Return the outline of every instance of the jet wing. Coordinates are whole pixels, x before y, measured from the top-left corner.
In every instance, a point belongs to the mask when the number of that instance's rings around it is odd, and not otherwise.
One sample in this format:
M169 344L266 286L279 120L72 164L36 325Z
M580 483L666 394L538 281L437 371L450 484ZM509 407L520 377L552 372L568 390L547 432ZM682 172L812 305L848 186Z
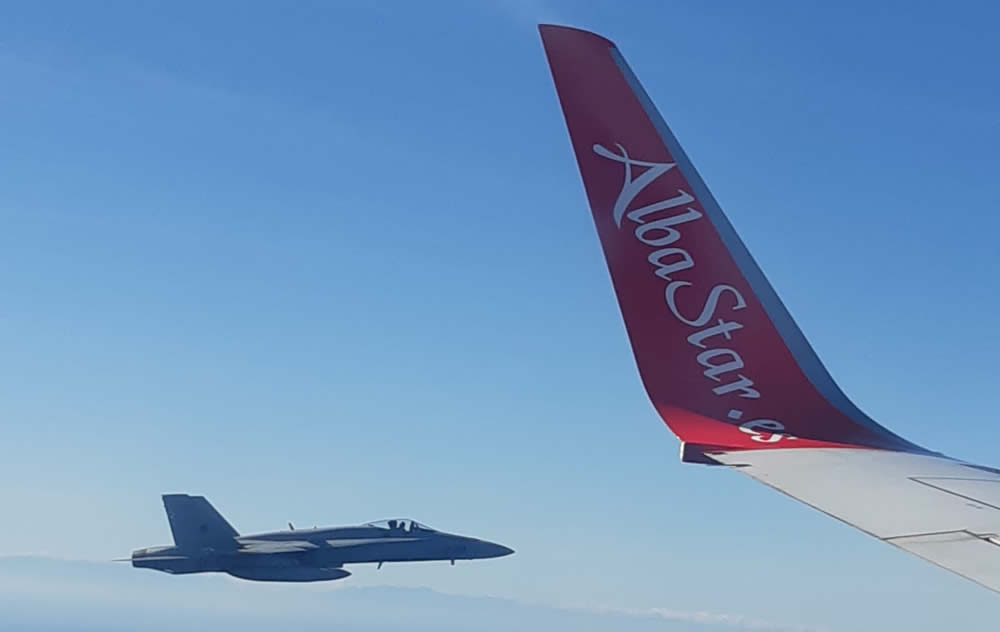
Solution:
M316 544L309 541L301 540L278 541L262 540L240 540L241 546L239 553L258 554L269 554L292 553L303 552L319 548Z
M374 544L396 544L419 541L422 538L412 537L393 537L390 539L380 537L374 538L339 538L326 540L327 545L332 548L348 548Z
M867 417L837 386L774 291L612 41L574 28L542 25L541 35L588 199L642 383L656 411L681 441L683 461L729 466L865 532L1000 592L1000 471L951 459L913 444ZM698 99L682 85L671 85L670 93L674 99Z

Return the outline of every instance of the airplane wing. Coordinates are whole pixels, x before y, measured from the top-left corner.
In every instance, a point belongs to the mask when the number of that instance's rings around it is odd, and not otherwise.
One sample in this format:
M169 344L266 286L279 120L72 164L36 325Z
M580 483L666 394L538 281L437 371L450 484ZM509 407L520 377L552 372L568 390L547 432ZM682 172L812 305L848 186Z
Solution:
M316 544L309 541L301 540L278 541L262 540L244 540L239 541L241 545L239 553L260 554L298 553L320 548Z
M868 418L836 385L747 250L613 42L592 33L567 27L542 25L540 31L593 216L642 381L653 406L680 440L683 461L729 466L854 527L996 591L1000 591L1000 471L955 460L913 444ZM680 88L678 98L692 98Z

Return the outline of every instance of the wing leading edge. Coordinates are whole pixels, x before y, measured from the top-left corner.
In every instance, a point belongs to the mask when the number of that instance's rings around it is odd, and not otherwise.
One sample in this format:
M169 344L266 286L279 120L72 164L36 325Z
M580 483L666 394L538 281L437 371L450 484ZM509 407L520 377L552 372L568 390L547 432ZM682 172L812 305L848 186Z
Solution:
M995 470L963 463L917 446L873 421L848 399L831 378L719 207L614 44L596 34L568 27L542 25L540 32L593 216L643 385L660 417L681 440L684 460L733 466L752 477L865 532L1000 592L1000 474Z

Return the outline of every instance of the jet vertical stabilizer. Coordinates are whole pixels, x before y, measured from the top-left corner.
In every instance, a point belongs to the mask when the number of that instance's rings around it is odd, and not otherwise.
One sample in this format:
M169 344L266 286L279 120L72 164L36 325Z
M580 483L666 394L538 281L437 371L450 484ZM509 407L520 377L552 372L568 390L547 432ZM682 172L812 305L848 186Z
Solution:
M184 494L164 494L162 499L176 546L182 549L236 549L238 545L235 539L240 535L211 504L202 496L192 496Z

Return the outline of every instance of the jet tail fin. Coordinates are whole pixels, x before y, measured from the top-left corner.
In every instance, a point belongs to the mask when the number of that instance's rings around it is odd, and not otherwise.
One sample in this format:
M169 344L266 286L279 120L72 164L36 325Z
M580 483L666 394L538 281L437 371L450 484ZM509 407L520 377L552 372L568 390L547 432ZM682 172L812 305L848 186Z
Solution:
M162 498L176 547L188 549L215 548L232 548L236 546L235 539L239 534L211 504L202 496L192 496L185 494L164 494Z

